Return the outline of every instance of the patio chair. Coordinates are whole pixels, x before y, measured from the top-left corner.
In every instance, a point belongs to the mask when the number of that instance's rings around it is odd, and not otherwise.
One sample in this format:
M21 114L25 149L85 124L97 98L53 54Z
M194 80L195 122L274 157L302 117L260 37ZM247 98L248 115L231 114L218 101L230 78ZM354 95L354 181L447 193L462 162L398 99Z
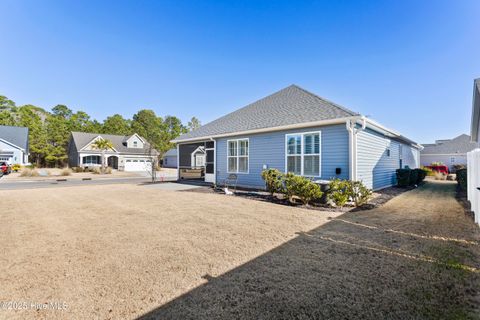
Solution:
M230 186L233 186L234 188L234 192L236 192L236 190L238 178L237 174L229 174L227 178L224 181L224 187L227 188Z

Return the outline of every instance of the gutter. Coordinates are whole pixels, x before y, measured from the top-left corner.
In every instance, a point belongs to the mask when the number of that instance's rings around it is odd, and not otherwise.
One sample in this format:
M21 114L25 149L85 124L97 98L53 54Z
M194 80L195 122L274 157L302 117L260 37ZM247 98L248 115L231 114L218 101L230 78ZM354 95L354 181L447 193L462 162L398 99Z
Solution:
M169 141L172 143L188 143L199 142L207 140L212 140L219 138L254 134L287 130L304 128L338 124L344 124L348 121L362 121L362 126L368 127L387 136L401 140L422 151L423 146L403 136L398 132L388 128L371 119L364 116L350 116L352 117L347 117L303 123L294 124L274 127L248 130L214 135L193 138L181 139L176 139Z
M169 141L173 143L195 142L209 140L218 138L227 137L246 135L261 133L280 131L310 127L329 125L338 124L342 124L348 120L357 119L359 116L353 116L351 117L346 117L334 119L315 121L305 123L301 123L281 126L266 128L256 129L241 131L234 132L222 134L212 135L200 137L185 139L176 139Z
M349 132L349 176L350 180L355 181L357 180L357 134L361 131L365 130L367 125L367 117L361 116L356 119L352 120L348 120L345 122L347 131ZM357 121L360 120L362 124L360 128L357 128Z

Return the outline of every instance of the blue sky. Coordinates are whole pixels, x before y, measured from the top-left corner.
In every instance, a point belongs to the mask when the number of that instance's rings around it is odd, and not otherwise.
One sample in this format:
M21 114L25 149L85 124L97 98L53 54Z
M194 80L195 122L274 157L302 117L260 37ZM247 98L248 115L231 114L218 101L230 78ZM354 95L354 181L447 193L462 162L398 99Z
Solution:
M56 104L65 104L75 110L84 110L99 121L116 112L130 118L140 108L151 108L161 115L176 115L184 121L195 115L205 123L256 100L293 83L372 118L420 142L427 142L469 132L473 79L480 76L480 18L480 0L392 1L41 1L0 0L0 38L2 42L0 53L0 92L20 104L30 103L49 109Z

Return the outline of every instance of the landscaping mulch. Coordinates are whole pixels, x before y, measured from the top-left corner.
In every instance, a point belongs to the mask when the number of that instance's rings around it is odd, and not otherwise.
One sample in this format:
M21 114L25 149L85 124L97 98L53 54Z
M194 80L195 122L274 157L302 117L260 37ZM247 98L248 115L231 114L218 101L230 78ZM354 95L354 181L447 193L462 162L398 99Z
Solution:
M312 210L334 212L346 212L353 211L370 210L381 206L393 198L405 192L415 189L415 187L400 187L394 186L388 188L382 189L374 192L370 201L366 204L359 207L348 206L340 207L332 207L326 204L319 204L307 206L300 204L292 204L287 199L283 199L281 195L273 197L267 192L263 191L239 190L236 191L233 196L241 197L253 200L272 203L286 206L295 207ZM204 187L185 190L181 192L209 193L224 194L223 189L208 187Z

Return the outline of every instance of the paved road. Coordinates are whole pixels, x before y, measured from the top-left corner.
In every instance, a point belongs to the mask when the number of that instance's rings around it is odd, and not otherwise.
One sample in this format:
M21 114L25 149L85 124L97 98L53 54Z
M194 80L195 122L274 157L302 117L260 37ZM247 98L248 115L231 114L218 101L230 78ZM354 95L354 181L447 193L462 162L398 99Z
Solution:
M0 177L0 190L11 190L26 189L49 188L76 186L96 185L117 184L136 184L147 183L152 180L148 177L136 177L114 178L99 178L90 180L68 179L68 176L66 181L45 180L41 181L14 181L2 180ZM175 180L175 177L168 177L165 179L171 179Z

